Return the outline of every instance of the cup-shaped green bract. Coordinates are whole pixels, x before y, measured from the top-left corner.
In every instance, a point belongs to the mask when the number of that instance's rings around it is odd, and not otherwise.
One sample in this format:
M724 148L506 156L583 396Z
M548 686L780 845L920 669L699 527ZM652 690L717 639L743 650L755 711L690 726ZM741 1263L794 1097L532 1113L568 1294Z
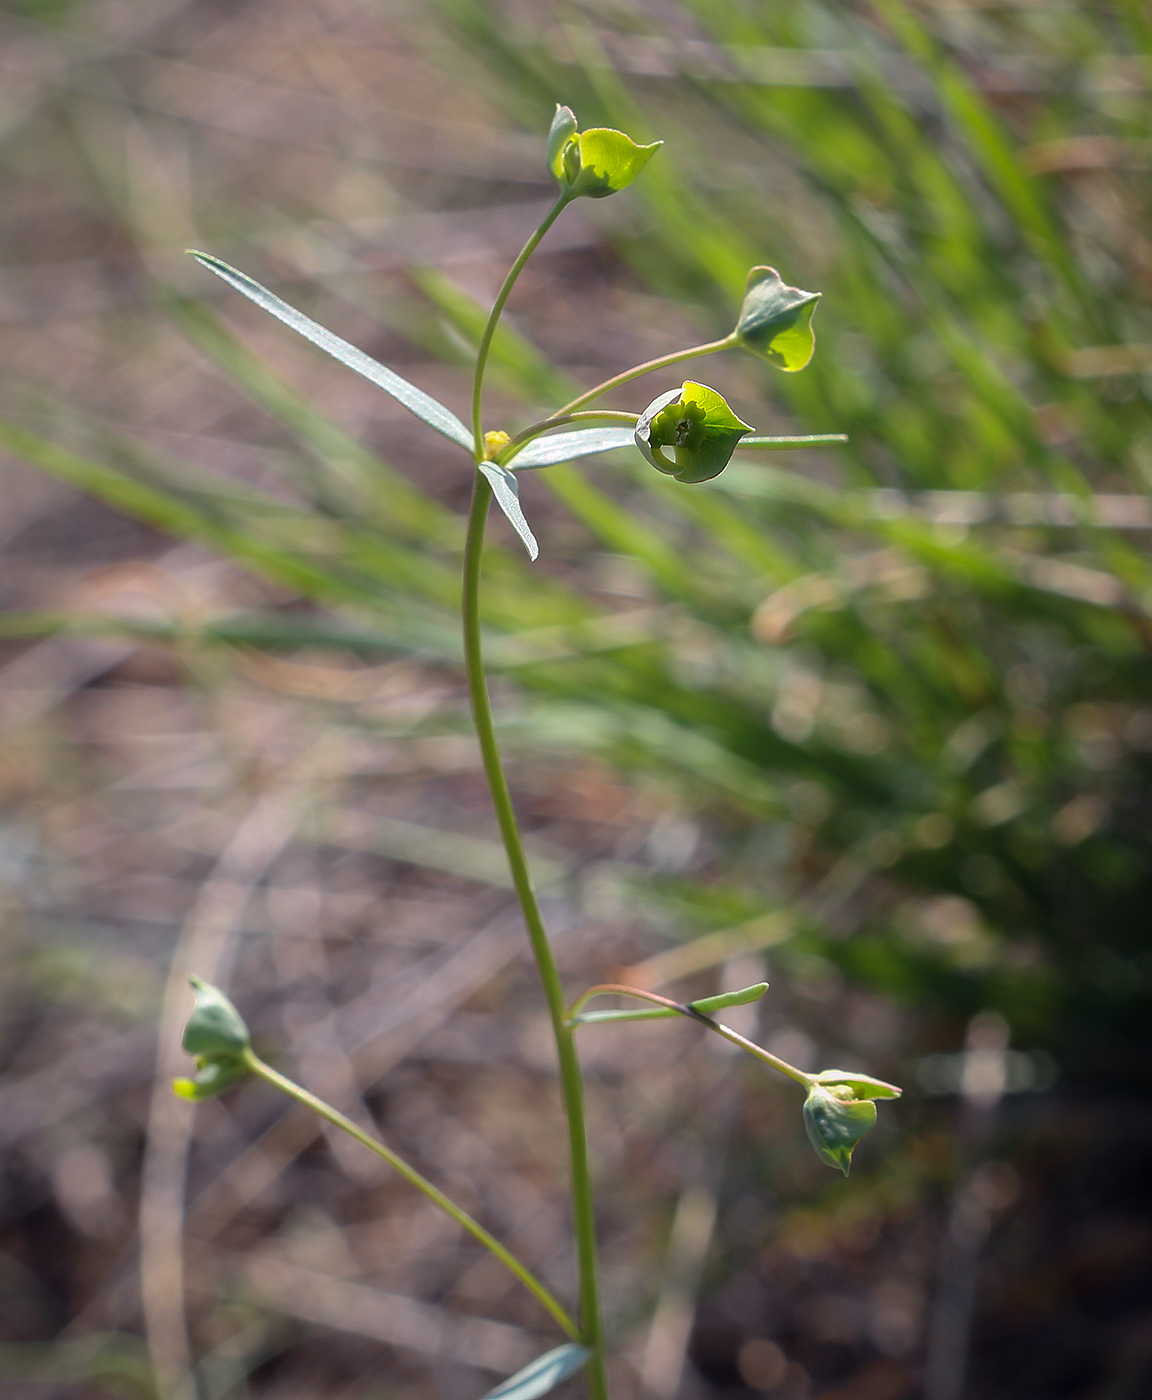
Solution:
M189 979L195 991L195 1005L185 1028L182 1044L188 1053L198 1056L220 1057L224 1056L239 1057L250 1047L250 1037L248 1028L236 1008L223 992L193 975Z
M223 992L193 975L190 980L195 992L195 1001L192 1013L186 1025L182 1042L184 1049L196 1059L197 1072L193 1078L173 1080L173 1091L183 1097L196 1100L214 1096L240 1079L248 1072L246 1057L250 1047L250 1036L246 1024L232 1003Z
M745 295L735 331L739 344L748 351L787 372L801 371L810 361L814 352L815 340L811 321L821 294L786 285L773 267L757 266L749 272Z
M857 1143L875 1124L877 1115L876 1105L870 1098L856 1099L850 1087L841 1085L824 1086L813 1083L803 1109L805 1127L811 1144L822 1161L848 1175L853 1151Z
M814 1078L816 1084L832 1088L849 1088L856 1099L896 1098L901 1096L902 1088L860 1072L830 1069L819 1072Z
M754 430L735 415L721 395L709 387L687 380L680 389L667 392L653 401L638 418L635 433L635 444L652 466L684 483L698 483L714 478L725 468L742 437ZM671 449L671 460L664 452Z
M547 158L549 171L562 189L572 196L605 197L624 188L635 180L662 142L641 146L624 133L609 128L592 128L582 133L578 131L576 118L569 108L558 105L548 137Z

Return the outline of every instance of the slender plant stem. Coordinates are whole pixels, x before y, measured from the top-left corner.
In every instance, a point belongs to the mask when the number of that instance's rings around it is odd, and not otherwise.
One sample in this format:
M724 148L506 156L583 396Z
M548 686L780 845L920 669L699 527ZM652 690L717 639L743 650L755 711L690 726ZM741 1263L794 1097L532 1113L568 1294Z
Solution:
M322 1100L266 1064L249 1049L243 1055L247 1068L349 1135L385 1161L496 1256L523 1285L531 1291L572 1340L580 1340L580 1332L572 1318L550 1291L506 1248L466 1212L447 1197L425 1177L381 1142L362 1130L358 1125Z
M689 359L707 355L731 348L739 343L735 331L723 339L676 351L640 364L620 373L585 392L558 410L553 420L561 418L595 398L638 377Z
M515 889L520 902L547 1003L556 1043L563 1101L568 1125L573 1212L579 1271L581 1340L590 1352L586 1370L590 1400L608 1400L598 1273L595 1221L588 1150L582 1077L572 1028L568 1024L563 989L536 898L495 734L482 656L479 605L479 589L485 526L492 495L488 480L476 472L465 547L463 590L463 636L471 706L486 774Z
M505 277L489 315L477 352L474 375L471 410L475 454L478 461L485 457L481 409L483 382L487 359L500 316L510 293L523 267L545 234L573 196L565 192L560 195L552 208L530 236Z
M499 452L496 459L500 465L505 465L529 442L554 428L575 422L587 421L610 422L633 425L637 422L637 414L622 411L602 410L594 410L585 412L575 412L559 416L553 416L530 425L512 437Z
M766 1063L793 1080L810 1089L816 1078L800 1070L728 1027L697 1010L691 1004L678 1002L658 994L623 984L601 984L587 990L574 1002L567 1015L569 1025L578 1024L574 1019L589 1000L600 995L612 995L627 996L650 1002L683 1015L697 1022Z

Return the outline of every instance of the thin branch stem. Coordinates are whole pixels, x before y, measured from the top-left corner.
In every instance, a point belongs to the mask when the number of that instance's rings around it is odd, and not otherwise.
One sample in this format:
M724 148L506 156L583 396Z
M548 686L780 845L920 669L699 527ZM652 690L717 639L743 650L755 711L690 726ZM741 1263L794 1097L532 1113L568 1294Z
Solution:
M611 994L644 1000L674 1011L697 1022L771 1066L781 1073L810 1089L816 1078L800 1070L728 1027L697 1010L687 1003L680 1003L656 993L622 984L600 984L587 990L573 1004L568 1013L567 1024L573 1027L578 1024L575 1020L583 1006L594 997Z
M481 409L483 381L488 356L499 319L509 295L521 271L540 241L572 197L566 192L560 195L552 208L530 236L508 272L493 304L477 351L473 385L471 411L475 455L478 461L485 457Z
M420 1173L385 1145L364 1131L353 1121L311 1093L266 1064L249 1049L242 1056L248 1069L349 1135L385 1161L499 1259L509 1270L538 1300L573 1341L580 1340L580 1331L564 1307L527 1267L482 1226Z
M585 392L558 410L554 418L561 418L595 398L634 379L685 360L715 353L735 346L739 343L735 331L723 339L676 351L640 364L620 373Z
M568 1024L563 990L533 886L496 738L482 655L479 604L479 588L485 526L493 492L487 480L477 471L469 516L464 559L463 602L463 629L466 666L473 716L486 774L513 881L541 979L556 1042L563 1101L568 1125L573 1212L579 1271L581 1341L590 1349L587 1371L590 1400L607 1400L603 1330L598 1276L595 1220L588 1153L582 1077L572 1028Z

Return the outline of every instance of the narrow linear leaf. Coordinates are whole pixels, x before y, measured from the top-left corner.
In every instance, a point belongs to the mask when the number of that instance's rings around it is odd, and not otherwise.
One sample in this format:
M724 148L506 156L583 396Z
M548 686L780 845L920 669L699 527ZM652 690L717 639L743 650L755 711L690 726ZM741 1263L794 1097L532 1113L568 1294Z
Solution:
M490 461L482 461L477 467L489 482L497 503L524 544L530 558L534 561L539 556L539 546L524 516L519 499L519 487L515 475L506 468Z
M738 443L738 450L751 447L763 450L784 450L813 447L835 444L847 443L849 439L847 434L817 434L811 435L771 437L767 436L745 437Z
M688 1004L694 1012L709 1014L732 1007L748 1004L760 999L769 989L768 982L761 982L745 988L696 1000Z
M384 390L423 422L469 452L472 448L472 436L466 427L447 407L394 372L291 306L250 277L212 256L195 250L187 250L193 258L259 306L338 360Z
M576 1343L567 1343L545 1353L486 1394L481 1400L537 1400L583 1367L590 1354L588 1349Z
M573 1018L573 1024L592 1024L599 1023L673 1018L681 1014L672 1008L650 1007L645 1009L631 1010L608 1010L581 1012Z
M509 463L510 470L516 471L553 465L583 457L633 445L634 429L605 427L576 430L538 438L527 444Z

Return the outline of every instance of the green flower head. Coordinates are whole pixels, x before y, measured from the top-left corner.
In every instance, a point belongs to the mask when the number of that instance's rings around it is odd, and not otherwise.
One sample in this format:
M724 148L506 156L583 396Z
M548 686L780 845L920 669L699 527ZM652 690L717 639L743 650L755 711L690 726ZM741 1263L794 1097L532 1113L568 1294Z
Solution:
M725 468L741 438L754 430L733 413L722 396L707 386L688 381L678 390L673 390L656 398L638 419L635 434L636 445L652 466L684 483L699 483L715 477ZM672 461L663 452L667 448L673 452Z
M853 1151L858 1141L875 1125L877 1114L875 1102L870 1098L857 1099L851 1087L839 1084L824 1086L814 1082L802 1110L807 1135L820 1160L848 1175Z
M744 300L735 330L740 345L751 353L787 372L796 372L806 367L814 354L815 341L811 321L821 294L786 285L774 268L759 265L749 271Z
M173 1081L173 1091L182 1097L196 1100L212 1097L239 1080L248 1072L245 1056L250 1047L249 1031L239 1013L223 992L193 975L190 980L197 996L183 1036L183 1048L196 1059L197 1072L193 1078L181 1078Z
M582 133L578 132L576 118L569 108L558 105L548 137L547 158L549 171L563 189L572 196L605 197L624 188L635 180L662 142L641 146L622 132L606 128L592 128Z

